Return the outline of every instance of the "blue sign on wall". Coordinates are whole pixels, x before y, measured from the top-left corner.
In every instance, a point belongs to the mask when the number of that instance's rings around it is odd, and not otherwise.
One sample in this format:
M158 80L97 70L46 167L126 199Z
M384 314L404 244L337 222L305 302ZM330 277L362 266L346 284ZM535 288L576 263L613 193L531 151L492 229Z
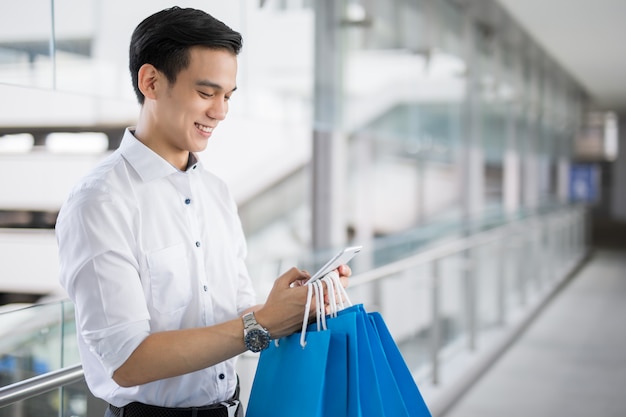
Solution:
M582 202L595 202L599 199L600 195L599 167L594 164L572 164L570 170L569 192L570 200Z

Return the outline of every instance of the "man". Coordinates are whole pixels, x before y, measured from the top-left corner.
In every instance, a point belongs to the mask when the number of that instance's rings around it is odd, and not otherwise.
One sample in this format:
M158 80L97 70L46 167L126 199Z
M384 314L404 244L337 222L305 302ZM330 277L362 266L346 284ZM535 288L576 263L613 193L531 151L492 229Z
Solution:
M255 295L244 263L246 245L233 199L224 183L204 168L195 153L205 149L214 129L227 115L229 99L236 89L237 56L241 47L241 35L201 10L173 8L156 13L139 24L132 36L130 48L130 70L141 109L136 128L127 130L118 150L101 163L72 190L59 215L56 227L61 267L61 282L75 304L79 347L87 382L94 395L108 402L107 416L243 415L237 400L238 388L234 357L248 349L259 351L266 347L270 339L289 335L301 326L307 290L299 284L310 275L294 267L278 278L265 304L256 306ZM351 269L344 265L338 268L345 286Z

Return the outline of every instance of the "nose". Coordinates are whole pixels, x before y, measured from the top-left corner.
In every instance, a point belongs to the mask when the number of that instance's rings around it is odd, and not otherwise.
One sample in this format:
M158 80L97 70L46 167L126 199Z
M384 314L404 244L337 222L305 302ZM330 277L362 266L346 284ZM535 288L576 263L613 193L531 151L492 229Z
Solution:
M219 121L224 120L228 111L228 101L222 98L219 98L213 101L212 101L211 105L207 111L207 116L211 118Z

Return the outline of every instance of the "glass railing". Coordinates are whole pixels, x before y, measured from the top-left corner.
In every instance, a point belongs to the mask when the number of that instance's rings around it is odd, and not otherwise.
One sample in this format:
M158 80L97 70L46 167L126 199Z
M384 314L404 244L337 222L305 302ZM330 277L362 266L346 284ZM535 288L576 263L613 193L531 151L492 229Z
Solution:
M4 306L0 313L0 379L3 385L46 373L79 363L79 358L76 343L76 336L73 304L67 300L52 303L23 306L15 305Z
M494 204L486 207L480 216L470 221L463 220L459 210L450 210L417 227L393 234L378 237L369 242L350 242L346 245L361 245L365 246L361 255L353 260L351 265L354 273L359 273L397 261L448 241L501 227L540 215L568 209L568 204L550 202L543 205L532 211L520 209L517 213L504 213L501 204ZM313 252L306 251L300 254L287 257L254 261L248 264L250 275L254 278L259 294L264 296L264 291L270 288L273 281L278 275L290 267L296 265L300 268L310 271L316 270L342 248L336 247L325 250Z
M434 410L441 410L454 395L442 395L449 390L461 390L463 375L474 373L496 353L505 347L566 277L584 258L587 252L586 208L582 206L553 204L530 212L521 212L514 216L505 216L497 209L492 210L469 229L476 232L469 235L459 222L449 221L431 225L432 229L426 228L384 238L374 242L374 249L365 249L350 262L354 272L348 292L353 302L364 304L368 310L381 312L415 377ZM264 264L268 285L287 260ZM240 363L241 368L254 372L257 356L244 354ZM246 396L245 384L241 399ZM326 259L316 257L317 263Z
M354 258L371 267L357 267L348 291L353 302L364 304L368 310L381 312L430 405L438 403L434 393L453 385L455 376L469 371L457 363L468 363L467 356L478 357L481 352L491 352L519 327L581 260L587 250L586 211L584 207L566 206L544 210L539 214L501 223L470 236L459 236L441 240L436 244L412 247L406 235L398 237L405 243L387 242L389 246L406 249L403 257L397 252L386 262L372 250ZM82 379L76 381L76 371L81 377L77 348L73 306L69 301L22 307L0 313L0 417L27 416L101 416L103 403L90 396ZM241 401L247 401L258 355L244 354L239 361L238 370L242 386ZM47 376L60 381L72 381L61 389L48 389L41 380ZM34 392L43 394L15 402L10 399L11 392L18 392L16 398L25 398Z
M447 241L354 277L348 290L352 297L370 308L381 312L435 415L440 414L454 395L449 391L456 389L461 393L460 381L471 381L490 361L510 343L588 253L585 207L570 206L543 210L541 214L517 219L466 237Z
M74 366L80 366L80 361L77 349L73 303L66 301L52 303L32 305L6 305L0 309L0 387L11 386L22 381L37 378ZM81 379L76 383L65 387L61 392L57 389L53 389L36 396L17 401L0 409L0 417L28 416L79 415L85 410L86 398L86 389Z

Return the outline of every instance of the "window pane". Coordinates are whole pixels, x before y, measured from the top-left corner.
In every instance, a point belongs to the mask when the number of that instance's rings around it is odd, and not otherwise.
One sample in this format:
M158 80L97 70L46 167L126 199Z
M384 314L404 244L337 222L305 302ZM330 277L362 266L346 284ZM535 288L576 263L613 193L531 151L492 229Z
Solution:
M53 64L51 47L52 23L50 0L23 0L19 2L6 2L2 7L2 13L0 13L0 83L41 88L53 88Z

